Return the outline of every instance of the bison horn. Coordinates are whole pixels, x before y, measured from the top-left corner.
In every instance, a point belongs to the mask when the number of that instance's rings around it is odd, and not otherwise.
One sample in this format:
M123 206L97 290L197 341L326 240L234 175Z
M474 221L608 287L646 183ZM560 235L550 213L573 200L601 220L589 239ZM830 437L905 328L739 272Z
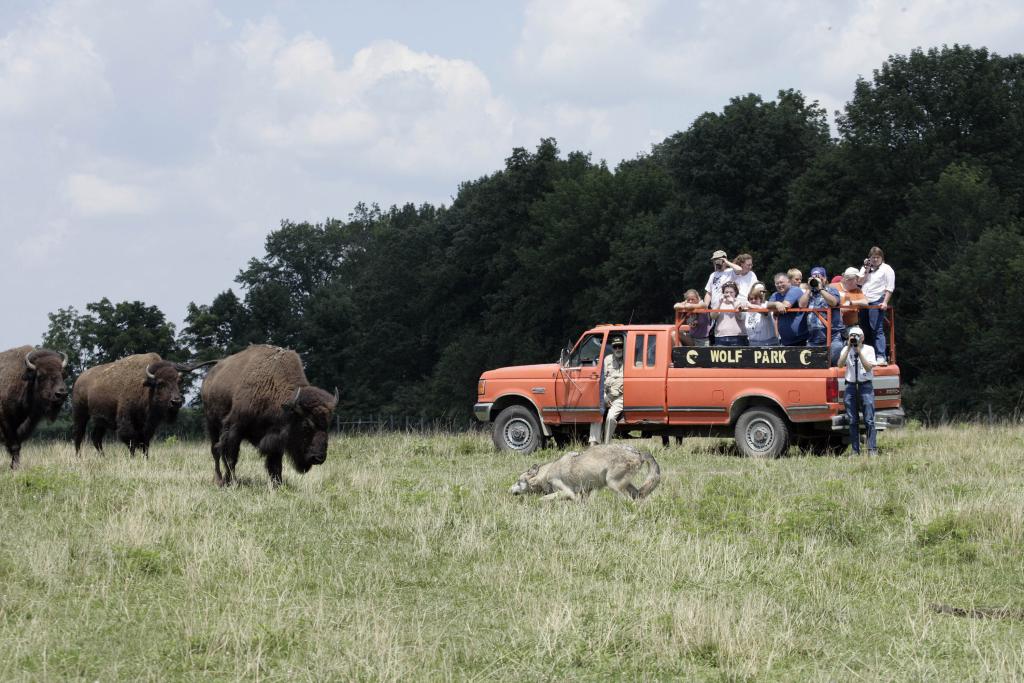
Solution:
M146 374L148 379L156 379L155 375L152 371L153 364L151 364L147 366L146 370Z
M298 406L299 397L300 397L301 388L297 388L294 396L284 403L282 407L286 410L298 411L299 407Z
M334 389L334 394L333 394L335 402L336 403L339 401L340 397L340 393L337 386L335 386Z
M32 351L25 355L25 362L26 366L29 370L36 371L36 365L32 362L31 358L35 351Z
M66 368L68 361L68 355L63 352L59 352L62 357L62 368Z
M213 365L219 362L219 360L212 360L199 363L195 364L181 365L180 367L182 372L192 372L200 368Z

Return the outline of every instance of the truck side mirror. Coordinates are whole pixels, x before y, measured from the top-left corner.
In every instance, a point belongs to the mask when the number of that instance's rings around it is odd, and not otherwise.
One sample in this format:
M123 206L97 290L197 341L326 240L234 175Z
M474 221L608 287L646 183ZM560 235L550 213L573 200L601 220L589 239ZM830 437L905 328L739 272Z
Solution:
M564 368L568 366L569 359L571 351L567 348L563 348L560 353L559 361L559 365Z

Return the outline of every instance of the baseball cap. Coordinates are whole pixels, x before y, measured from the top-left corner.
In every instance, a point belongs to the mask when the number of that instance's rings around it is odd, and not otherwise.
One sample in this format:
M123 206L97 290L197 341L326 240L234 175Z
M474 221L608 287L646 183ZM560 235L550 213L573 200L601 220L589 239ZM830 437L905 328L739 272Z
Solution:
M623 339L620 337L615 337L610 342L613 347L616 346L623 346Z
M711 261L719 258L727 258L727 253L722 250L717 250L711 255Z
M814 266L810 273L812 277L817 275L826 276L826 269L821 266Z
M843 273L844 277L855 277L859 276L860 272L857 268L851 266L846 269Z

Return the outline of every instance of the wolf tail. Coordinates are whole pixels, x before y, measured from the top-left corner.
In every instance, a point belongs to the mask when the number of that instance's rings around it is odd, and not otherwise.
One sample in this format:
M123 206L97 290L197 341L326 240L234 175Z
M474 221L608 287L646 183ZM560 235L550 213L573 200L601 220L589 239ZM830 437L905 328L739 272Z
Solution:
M648 473L646 478L640 487L637 493L637 499L641 500L647 497L657 488L660 483L660 467L658 463L651 454L646 451L640 451L641 460L648 465Z

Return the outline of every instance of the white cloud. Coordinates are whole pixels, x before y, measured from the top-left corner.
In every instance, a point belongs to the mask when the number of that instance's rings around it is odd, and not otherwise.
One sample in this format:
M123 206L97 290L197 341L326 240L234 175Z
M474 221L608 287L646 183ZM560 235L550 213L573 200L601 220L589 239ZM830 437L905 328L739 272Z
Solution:
M470 172L501 159L508 149L516 116L502 99L494 94L486 75L472 62L415 51L396 41L377 41L357 51L349 61L338 57L328 43L307 33L286 41L275 23L265 21L247 28L233 50L241 59L245 77L233 94L233 104L223 117L217 139L222 148L238 147L257 152L270 148L314 159L333 158L350 168L354 165L382 172L434 176L441 172L451 174L455 183L458 173Z
M998 51L1005 50L999 43L1019 41L1020 28L1024 20L1024 7L1020 3L1000 2L966 2L962 0L907 0L896 4L870 0L862 0L844 24L834 26L834 39L824 46L822 69L831 78L850 80L858 74L866 77L892 54L908 54L912 48L926 48L956 43L971 44L975 47L990 46Z
M51 121L77 117L109 102L111 91L105 76L105 66L91 39L70 21L66 13L53 8L36 16L15 27L0 39L0 119L32 117Z
M150 212L157 206L156 196L152 191L137 185L109 181L91 174L77 173L69 176L67 183L67 194L74 210L83 216L94 217L110 215L121 215L142 214Z

